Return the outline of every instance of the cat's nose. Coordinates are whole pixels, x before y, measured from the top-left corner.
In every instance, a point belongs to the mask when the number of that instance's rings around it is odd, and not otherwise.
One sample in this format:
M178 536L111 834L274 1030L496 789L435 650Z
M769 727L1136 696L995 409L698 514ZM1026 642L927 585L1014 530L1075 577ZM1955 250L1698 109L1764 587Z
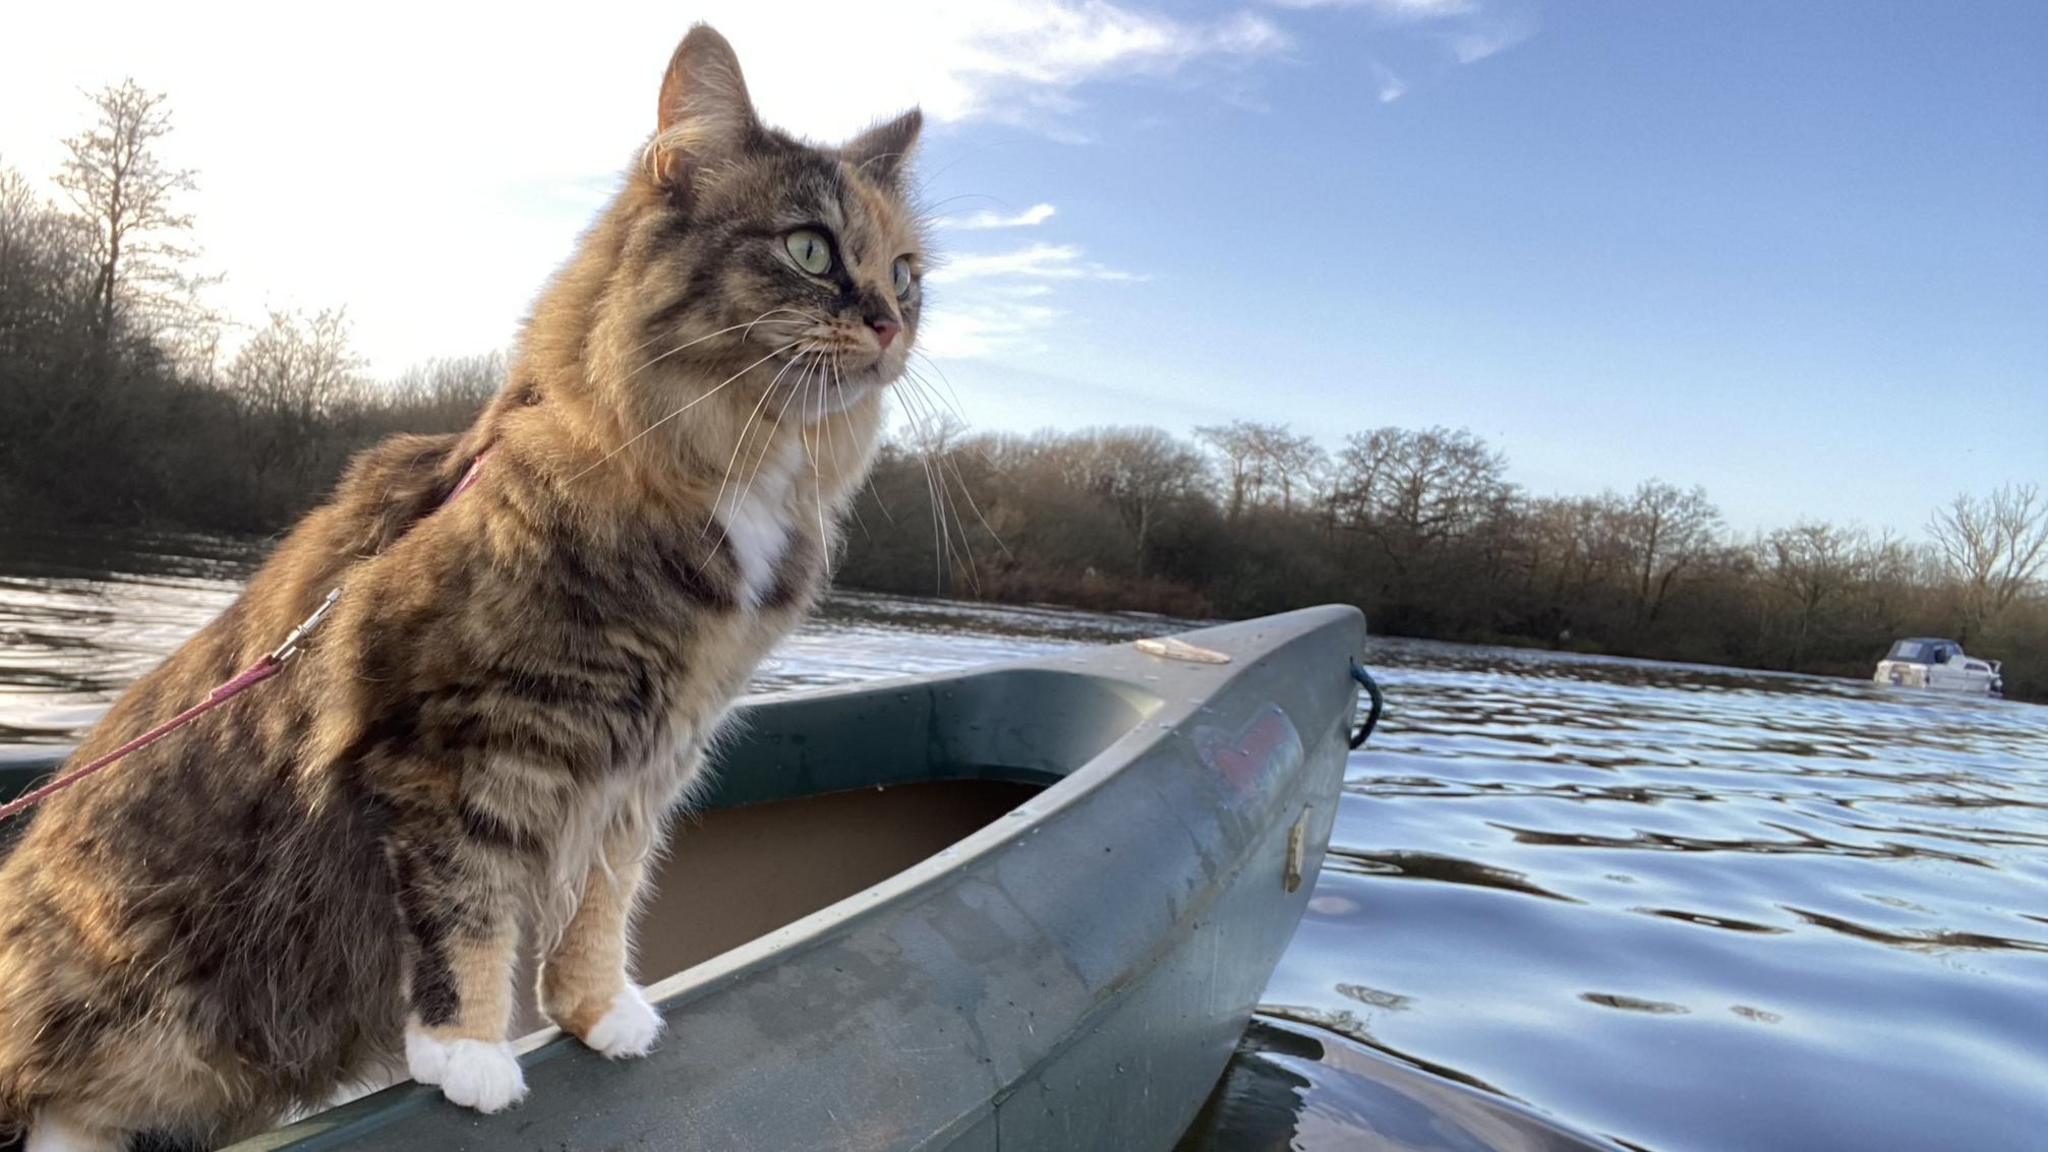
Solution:
M883 317L868 320L868 323L875 335L880 348L885 351L902 328L901 323L891 318Z

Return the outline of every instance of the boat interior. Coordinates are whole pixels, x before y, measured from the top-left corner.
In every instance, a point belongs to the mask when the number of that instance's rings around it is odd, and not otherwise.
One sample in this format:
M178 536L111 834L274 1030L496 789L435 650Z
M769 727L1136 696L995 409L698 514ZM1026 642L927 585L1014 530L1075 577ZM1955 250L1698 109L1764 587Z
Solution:
M1156 711L1160 701L1124 682L1077 672L1010 669L927 683L768 700L747 707L740 734L721 750L705 800L675 821L640 924L638 971L643 983L655 982L803 918L893 876L992 823L1093 758ZM530 1002L521 1008L520 1032L541 1025Z
M641 922L638 976L651 984L873 886L993 822L1084 764L1157 711L1161 701L1133 684L1077 670L1014 667L947 678L763 699L743 706L738 732L721 747L701 802L676 819ZM55 766L31 761L0 766L0 795L14 795ZM518 982L523 995L515 1035L540 1027L529 971Z

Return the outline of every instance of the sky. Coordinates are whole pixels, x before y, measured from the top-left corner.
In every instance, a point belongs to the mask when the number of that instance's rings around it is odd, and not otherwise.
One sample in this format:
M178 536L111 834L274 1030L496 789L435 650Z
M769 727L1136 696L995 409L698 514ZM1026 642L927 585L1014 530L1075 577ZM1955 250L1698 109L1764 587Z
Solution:
M2048 5L2031 0L1798 0L1710 4L1627 0L1277 0L1176 4L1091 0L563 5L517 14L508 6L44 3L10 15L0 59L0 161L44 179L87 114L81 91L127 76L169 94L177 128L163 150L201 180L188 199L221 308L251 324L272 308L346 307L358 349L383 376L424 358L500 349L653 128L661 69L690 22L710 20L733 40L764 118L813 139L836 140L916 102L929 117L919 172L944 263L929 275L923 344L972 426L1008 430L1150 423L1178 433L1240 417L1287 424L1336 450L1346 434L1386 425L1470 427L1508 455L1511 479L1538 495L1626 490L1647 477L1705 487L1738 532L1817 518L1918 535L1931 509L1959 491L2048 480Z

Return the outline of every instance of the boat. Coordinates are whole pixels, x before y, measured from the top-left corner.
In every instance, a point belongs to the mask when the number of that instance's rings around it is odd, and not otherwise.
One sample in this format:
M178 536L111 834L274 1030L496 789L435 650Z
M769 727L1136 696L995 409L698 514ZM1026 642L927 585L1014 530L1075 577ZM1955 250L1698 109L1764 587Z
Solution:
M1976 695L1999 696L2003 691L2002 666L2000 662L1968 656L1957 641L1941 638L1918 637L1898 640L1878 665L1873 676L1873 682L1895 686L1951 691Z
M646 1059L613 1064L521 1009L527 1100L501 1115L477 1115L408 1080L235 1146L263 1150L765 1149L1170 1150L1215 1085L1308 901L1331 832L1358 695L1353 675L1366 633L1356 608L1330 606L1024 662L746 701L702 805L677 824L641 930L639 970L668 1030ZM0 769L0 791L17 792L56 763Z

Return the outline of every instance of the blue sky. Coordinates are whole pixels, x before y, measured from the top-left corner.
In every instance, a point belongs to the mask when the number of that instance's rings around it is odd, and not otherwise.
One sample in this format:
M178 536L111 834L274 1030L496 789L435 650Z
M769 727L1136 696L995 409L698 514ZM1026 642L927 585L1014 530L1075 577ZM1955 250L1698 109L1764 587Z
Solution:
M2048 479L2048 4L1659 4L1611 2L1520 6L1525 38L1464 64L1443 37L1461 21L1388 21L1369 4L1284 13L1292 47L1278 59L1090 89L1064 123L1089 139L1066 144L1027 129L969 125L932 140L934 196L1001 190L1001 209L1050 202L1058 214L1030 231L1143 281L1062 281L1054 297L1063 316L1024 347L949 373L977 420L1005 426L1145 421L1181 430L1234 415L1285 422L1325 438L1381 424L1468 426L1508 451L1514 478L1535 491L1590 492L1652 476L1705 485L1736 527L1767 527L1811 515L1916 533L1931 507L1958 489ZM949 236L959 253L997 246L984 234Z
M169 150L202 177L192 208L227 312L253 322L268 308L347 306L359 347L380 374L427 356L501 347L651 126L654 89L670 48L691 19L711 19L733 40L768 119L828 139L915 101L929 113L924 171L950 265L933 277L926 343L973 424L1010 430L1146 422L1178 432L1237 416L1286 423L1336 446L1346 432L1384 425L1471 427L1509 454L1512 479L1538 493L1590 493L1652 477L1707 487L1736 529L1771 528L1807 515L1917 534L1931 508L1959 490L2048 480L2048 11L2037 0L1675 3L1646 0L1302 0L1163 5L1130 0L877 0L864 4L593 0L544 20L363 0L350 20L241 1L181 6L110 0L111 7L37 5L13 25L37 49L0 72L0 161L45 176L84 112L75 92L129 74L170 94L179 127Z

